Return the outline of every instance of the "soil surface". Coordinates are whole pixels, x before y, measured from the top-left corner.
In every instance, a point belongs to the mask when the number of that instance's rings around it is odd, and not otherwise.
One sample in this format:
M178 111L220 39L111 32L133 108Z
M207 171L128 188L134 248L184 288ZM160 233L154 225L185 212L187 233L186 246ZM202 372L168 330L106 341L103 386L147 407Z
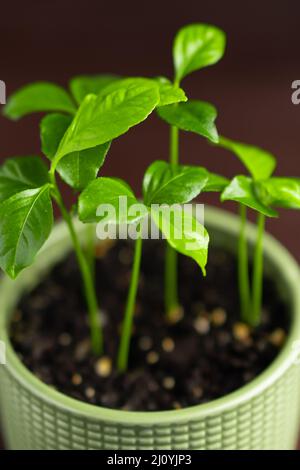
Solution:
M264 279L264 304L261 326L253 331L240 321L236 283L236 261L231 255L211 247L206 279L195 262L183 256L179 256L180 297L183 309L177 312L177 321L173 323L167 322L163 306L163 272L164 242L144 241L142 267L130 354L130 367L126 374L119 374L114 368L124 307L130 276L133 246L124 241L113 244L105 254L102 247L98 249L96 269L97 287L105 330L105 356L99 359L91 353L85 304L81 289L81 281L74 256L70 255L65 261L55 267L46 279L31 293L22 298L14 315L11 331L12 342L21 359L41 380L67 395L92 404L127 410L149 411L175 409L203 403L227 394L252 380L271 363L284 343L288 329L287 308L279 299L274 286L270 280Z

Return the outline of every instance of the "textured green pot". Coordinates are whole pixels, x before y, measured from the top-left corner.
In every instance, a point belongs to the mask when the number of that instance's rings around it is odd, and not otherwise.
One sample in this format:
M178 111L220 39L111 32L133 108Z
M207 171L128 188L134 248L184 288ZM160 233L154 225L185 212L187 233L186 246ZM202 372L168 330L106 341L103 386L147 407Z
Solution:
M253 381L239 390L213 402L180 410L160 412L130 412L105 409L80 402L57 392L34 377L21 363L11 347L7 333L11 313L23 291L32 288L44 276L51 265L63 257L70 248L70 243L65 226L60 224L56 228L50 240L33 267L27 270L14 283L6 278L1 281L0 292L0 339L6 343L7 355L7 364L0 366L1 420L7 445L11 449L149 449L153 450L166 449L291 449L295 447L299 427L300 391L299 343L300 337L300 276L297 264L285 249L271 237L267 236L265 242L265 262L266 268L277 284L281 295L289 303L292 322L292 326L289 337L282 351L272 365ZM226 212L214 209L206 209L206 223L210 231L212 243L235 250L239 223L236 217ZM248 235L250 250L253 243L255 232L249 224ZM85 228L80 228L82 235Z

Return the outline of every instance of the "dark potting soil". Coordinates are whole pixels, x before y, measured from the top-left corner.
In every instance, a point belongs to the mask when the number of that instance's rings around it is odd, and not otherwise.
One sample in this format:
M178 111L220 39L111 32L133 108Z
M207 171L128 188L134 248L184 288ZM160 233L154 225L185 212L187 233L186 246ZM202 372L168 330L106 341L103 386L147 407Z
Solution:
M280 300L272 281L264 279L264 303L261 326L253 331L240 321L237 287L236 259L221 250L211 248L206 278L203 278L196 263L184 256L179 257L180 298L184 309L177 312L177 321L172 324L165 319L163 303L163 274L164 242L144 241L142 267L134 323L128 372L122 375L116 371L115 364L121 323L130 277L133 246L125 242L119 242L111 246L106 253L99 247L96 269L97 287L105 330L105 356L99 359L91 353L85 304L81 289L81 280L73 254L55 267L45 280L30 293L22 298L13 318L11 333L12 342L23 363L41 380L67 395L92 404L127 410L149 411L175 409L203 403L227 394L249 382L271 363L284 343L288 327L287 307Z

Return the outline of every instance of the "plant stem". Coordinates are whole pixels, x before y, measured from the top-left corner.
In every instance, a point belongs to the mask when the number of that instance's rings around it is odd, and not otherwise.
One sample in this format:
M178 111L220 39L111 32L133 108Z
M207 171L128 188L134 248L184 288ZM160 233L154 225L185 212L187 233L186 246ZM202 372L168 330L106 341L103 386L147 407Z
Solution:
M178 165L179 161L179 130L176 126L171 126L170 131L170 163L173 165Z
M249 272L248 249L246 235L247 207L240 203L240 232L238 252L238 277L239 287L240 303L242 321L249 322L250 308L250 293Z
M164 280L165 286L165 309L167 314L170 319L178 307L179 303L178 296L178 278L177 253L170 245L166 245L165 264L165 276ZM170 163L173 165L177 165L179 160L179 129L173 126L170 129Z
M177 272L178 268L177 263L177 254L175 250L171 246L167 244L165 254L165 276L164 280L165 286L165 309L168 316L171 319L175 311L178 307L178 279Z
M67 224L71 237L81 273L88 310L89 318L89 323L91 335L91 343L93 352L97 355L103 354L103 340L102 329L99 314L99 309L92 274L87 260L85 256L75 230L72 219L64 204L62 197L55 180L55 176L50 175L54 189L54 195L63 217Z
M94 224L88 224L87 230L86 245L86 255L90 269L93 279L95 279L95 228Z
M129 291L125 310L123 323L122 327L120 347L118 352L117 365L119 371L124 373L127 369L128 365L129 350L133 319L136 298L138 286L140 270L141 259L142 249L142 239L140 236L135 243L134 258Z
M265 223L265 216L259 212L257 223L257 236L255 249L254 256L253 273L252 286L252 308L251 323L253 327L259 324L261 318L262 298L263 269L263 243Z

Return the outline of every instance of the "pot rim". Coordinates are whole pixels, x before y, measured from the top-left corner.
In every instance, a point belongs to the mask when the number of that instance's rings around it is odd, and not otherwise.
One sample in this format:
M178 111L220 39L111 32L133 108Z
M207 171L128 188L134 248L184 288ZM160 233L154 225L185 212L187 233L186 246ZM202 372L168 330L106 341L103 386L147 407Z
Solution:
M292 319L289 335L283 348L271 364L260 374L250 382L242 387L224 396L203 404L195 405L177 410L155 411L130 411L106 408L86 403L70 397L52 388L40 380L22 363L13 349L7 333L7 324L10 312L13 307L6 306L5 314L0 316L0 339L6 343L6 365L1 367L8 367L9 371L13 376L36 396L51 405L78 416L86 416L96 421L100 419L113 423L122 423L129 426L136 425L160 425L183 421L190 419L201 419L208 416L219 414L229 411L258 395L280 378L296 360L299 361L299 353L294 346L295 342L300 340L300 270L297 262L282 244L270 235L266 234L264 244L264 252L266 257L282 274L282 278L289 289L289 297L292 301L291 314ZM206 206L206 220L209 226L235 237L238 232L239 220L237 216L221 209ZM41 256L47 253L47 249L57 245L59 241L66 238L66 230L63 223L58 223L50 238L41 252ZM6 277L1 280L0 291L0 298L13 296L15 289L16 283L21 284L21 280L12 281ZM256 232L255 227L252 223L248 222L247 233L248 242L252 244L255 239ZM26 275L20 276L22 280ZM34 266L28 269L34 270ZM282 270L282 266L286 267Z

